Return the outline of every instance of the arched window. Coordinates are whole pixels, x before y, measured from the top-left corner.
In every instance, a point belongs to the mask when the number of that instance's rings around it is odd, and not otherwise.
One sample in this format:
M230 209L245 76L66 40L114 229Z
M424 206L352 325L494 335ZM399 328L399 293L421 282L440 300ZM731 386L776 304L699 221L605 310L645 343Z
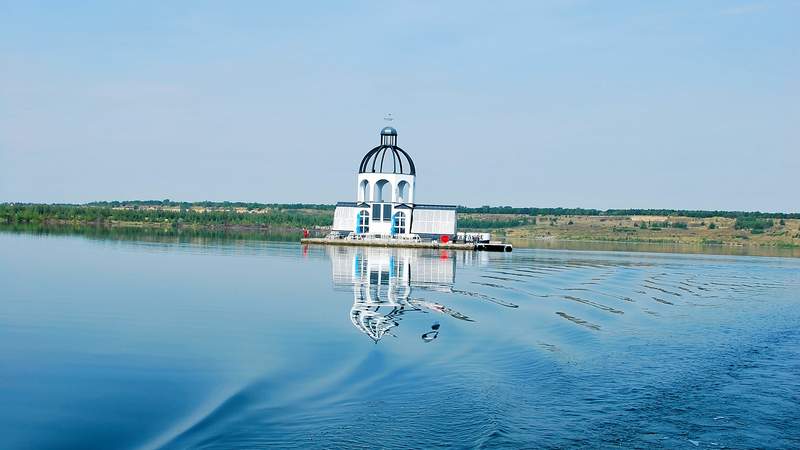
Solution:
M369 194L369 182L366 180L362 180L359 185L359 191L358 193L359 197L359 201L361 201L365 202L370 201Z
M375 197L373 201L378 202L387 202L391 201L391 185L388 180L383 179L378 181L375 185Z
M370 214L368 210L365 209L360 211L357 217L357 225L356 232L359 234L369 233Z
M409 183L406 181L401 181L397 186L397 202L404 203L409 202Z
M392 234L405 234L407 229L406 222L406 214L401 211L394 214L392 222Z

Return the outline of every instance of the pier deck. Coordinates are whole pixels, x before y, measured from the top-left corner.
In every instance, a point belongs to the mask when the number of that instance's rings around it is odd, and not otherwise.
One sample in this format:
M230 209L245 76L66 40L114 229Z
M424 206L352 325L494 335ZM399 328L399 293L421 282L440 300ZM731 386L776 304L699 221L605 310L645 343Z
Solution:
M445 243L429 241L408 241L381 239L368 239L364 240L342 239L314 238L302 238L301 243L306 244L329 245L356 246L391 247L414 248L428 248L443 249L466 250L475 250L475 245L470 243Z
M345 239L315 238L302 238L300 242L303 244L328 245L354 246L390 247L413 248L421 248L444 249L460 250L507 251L511 251L511 244L506 244L488 243L484 244L462 243L444 243L436 241L410 241L382 239L367 239L363 240Z

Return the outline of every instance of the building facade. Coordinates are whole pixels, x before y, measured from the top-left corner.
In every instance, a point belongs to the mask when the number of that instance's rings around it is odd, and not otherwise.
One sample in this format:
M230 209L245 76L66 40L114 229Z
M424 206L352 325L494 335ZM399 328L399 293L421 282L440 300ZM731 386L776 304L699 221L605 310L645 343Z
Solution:
M384 127L380 133L380 145L370 150L362 159L357 173L355 202L339 202L336 207L332 230L340 234L363 237L400 238L414 237L439 239L443 236L456 237L456 207L449 205L416 204L416 166L408 153L397 145L397 131L392 127Z

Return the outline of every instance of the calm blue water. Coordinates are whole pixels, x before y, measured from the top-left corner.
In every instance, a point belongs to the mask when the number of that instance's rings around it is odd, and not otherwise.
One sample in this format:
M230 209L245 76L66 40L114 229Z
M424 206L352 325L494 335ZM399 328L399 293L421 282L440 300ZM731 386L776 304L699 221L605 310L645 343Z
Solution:
M501 254L343 248L304 248L297 244L250 241L146 242L0 234L0 449L297 448L519 448L565 447L710 448L800 448L800 259L780 258L534 250Z

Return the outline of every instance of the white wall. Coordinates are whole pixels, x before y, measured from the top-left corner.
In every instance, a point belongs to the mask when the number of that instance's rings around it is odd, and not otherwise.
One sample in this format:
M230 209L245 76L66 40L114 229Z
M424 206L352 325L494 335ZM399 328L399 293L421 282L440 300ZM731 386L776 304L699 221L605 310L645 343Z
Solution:
M415 187L415 176L404 174L372 173L360 173L357 177L357 198L359 202L371 202L376 201L377 191L376 186L379 181L384 180L388 181L389 185L387 186L389 194L384 201L395 203L400 202L399 194L397 188L400 182L404 181L408 183L408 199L402 203L414 203ZM361 187L361 183L366 180L369 183L367 191L367 198L364 197Z

